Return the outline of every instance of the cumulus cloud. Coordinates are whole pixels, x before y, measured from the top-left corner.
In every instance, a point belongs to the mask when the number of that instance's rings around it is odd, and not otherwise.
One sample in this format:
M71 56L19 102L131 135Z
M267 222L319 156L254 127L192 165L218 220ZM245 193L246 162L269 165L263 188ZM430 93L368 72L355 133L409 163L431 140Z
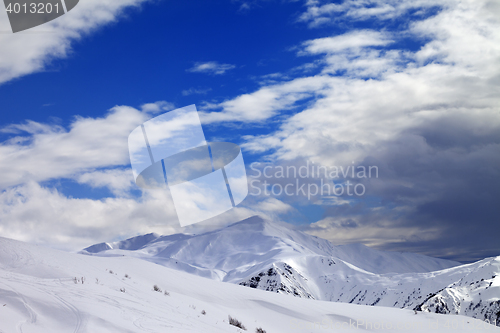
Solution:
M187 70L188 72L201 73L209 74L214 75L222 75L226 73L228 71L235 68L236 67L235 65L227 64L221 64L215 61L211 61L209 62L196 62L193 67Z
M0 33L0 45L2 45L2 52L0 56L0 84L31 73L43 70L53 59L66 57L71 51L71 43L105 25L118 20L121 15L126 8L138 6L148 0L123 0L119 1L107 0L86 0L80 2L71 12L43 25L16 34L8 33ZM0 11L0 30L6 32L11 31L6 11Z

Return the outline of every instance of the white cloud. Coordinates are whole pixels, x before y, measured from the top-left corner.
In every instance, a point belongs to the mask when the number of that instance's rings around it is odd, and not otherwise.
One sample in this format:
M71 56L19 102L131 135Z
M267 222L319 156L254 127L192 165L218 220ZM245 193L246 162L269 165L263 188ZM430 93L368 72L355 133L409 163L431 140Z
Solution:
M19 134L0 145L0 172L2 176L0 180L0 189L32 181L39 182L64 177L72 178L74 175L97 168L126 165L130 163L127 142L128 136L133 129L148 119L148 115L130 107L116 106L103 118L90 118L76 117L68 130L57 125L43 124L31 121L21 124L10 125L2 129L4 133Z
M148 103L141 105L141 110L146 113L154 113L152 114L169 111L175 109L175 105L172 103L165 101L158 101L154 103Z
M223 102L217 105L209 106L212 108L222 108L221 112L200 112L200 117L204 123L231 121L248 122L260 122L268 119L285 110L291 109L296 106L296 102L309 97L322 95L327 87L329 82L329 78L322 76L302 78L276 85L266 86L253 93L241 95L234 99Z
M0 84L24 75L43 70L50 61L56 58L65 58L71 51L71 42L77 40L103 26L118 19L125 8L139 5L147 0L86 0L80 2L73 10L57 19L42 25L16 34L8 33L0 33L0 43L2 50L0 57ZM6 12L0 11L0 30L5 32L11 31Z
M384 33L371 30L357 30L341 35L332 37L320 38L303 43L304 50L299 51L299 55L320 55L325 54L323 61L326 65L322 70L322 74L334 74L341 73L345 76L365 78L377 78L388 71L394 72L400 70L401 65L407 61L405 53L398 50L385 50L376 48L394 43L393 36L387 32Z
M365 20L373 18L380 20L390 20L402 16L410 11L414 11L412 15L417 17L424 14L426 10L439 6L453 5L454 1L444 0L437 1L433 0L417 0L411 1L389 0L368 0L362 1L350 0L346 0L341 3L328 3L320 4L320 1L306 1L307 11L299 17L299 21L309 23L309 27L315 27L336 22L347 19L350 20Z
M140 199L121 197L98 200L67 197L54 189L43 187L31 180L23 185L12 187L0 192L0 234L5 237L71 251L77 251L95 243L115 240L153 232L165 235L182 232L198 233L216 229L228 224L259 214L265 218L275 218L276 210L286 213L291 207L272 198L263 204L262 209L236 208L209 220L184 228L180 226L169 191L145 191ZM110 186L115 189L123 189L123 183L129 183L124 171L115 171L106 173L98 172L83 175L78 179L93 186ZM105 176L111 176L110 180Z
M227 64L221 64L215 61L212 61L208 62L196 62L193 67L187 70L189 72L206 73L204 74L220 75L224 74L228 71L235 68L236 67L235 65Z
M321 38L316 39L303 43L304 49L305 47L304 53L316 54L327 53L327 54L334 53L347 49L357 49L372 46L385 46L393 41L389 33L384 33L371 30L358 30L347 33L338 36Z
M173 205L169 199L168 193L162 191L145 193L141 201L129 198L108 198L100 200L68 198L54 189L45 188L34 182L28 182L21 186L10 188L0 193L0 233L5 237L36 243L73 251L81 249L98 241L108 241L118 238L153 232L169 234L180 230Z
M128 197L130 191L135 185L134 178L131 169L110 169L108 170L87 172L76 176L76 181L81 184L86 184L94 188L107 188L117 197Z
M275 198L266 198L266 199L260 202L256 205L256 208L262 211L275 214L285 213L288 212L296 210L291 206Z

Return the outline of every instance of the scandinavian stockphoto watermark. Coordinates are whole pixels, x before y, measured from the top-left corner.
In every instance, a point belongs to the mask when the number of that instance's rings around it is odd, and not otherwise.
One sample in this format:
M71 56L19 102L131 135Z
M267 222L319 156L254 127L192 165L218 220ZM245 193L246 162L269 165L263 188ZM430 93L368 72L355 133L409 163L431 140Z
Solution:
M138 186L147 189L166 190L170 193L181 227L207 220L230 210L243 201L249 193L249 184L252 189L250 194L254 196L303 196L309 199L321 196L325 199L343 196L362 196L367 192L362 180L370 178L378 178L378 167L357 165L328 167L308 161L305 165L271 165L256 163L249 165L252 172L248 180L241 149L238 145L226 142L207 142L201 124L196 107L193 105L167 112L147 121L132 131L128 138L128 143L131 165L135 181Z
M79 0L4 0L5 7L13 33L19 32L25 30L35 27L53 20L65 14L74 8L78 4Z
M148 189L169 190L175 207L180 224L184 226L204 221L230 210L244 200L248 193L247 177L244 163L240 147L235 144L226 142L207 142L201 124L195 105L173 110L151 119L134 129L128 138L128 144L132 169L137 186Z
M256 162L249 165L252 171L250 183L251 190L249 195L256 196L300 196L307 197L310 201L312 197L321 196L334 197L347 196L351 197L355 196L359 197L365 195L366 191L366 186L362 182L364 179L379 178L379 171L377 166L371 166L355 165L353 160L352 165L344 166L332 166L316 165L314 162L308 161L303 165L298 166L294 165L281 166L283 165L264 165Z

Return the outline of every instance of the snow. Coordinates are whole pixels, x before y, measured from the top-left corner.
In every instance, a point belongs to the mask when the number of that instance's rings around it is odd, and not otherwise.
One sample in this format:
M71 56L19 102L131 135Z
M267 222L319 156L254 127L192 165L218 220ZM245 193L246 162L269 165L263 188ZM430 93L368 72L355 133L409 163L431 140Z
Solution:
M500 289L495 286L499 278L490 280L492 275L500 276L500 266L498 258L490 258L471 265L409 253L382 252L359 244L336 246L327 241L301 232L289 224L266 221L258 217L253 217L222 229L198 235L177 234L168 236L148 235L136 237L121 242L97 244L80 252L88 255L104 257L117 256L133 257L185 272L219 281L228 282L260 290L292 295L299 298L411 309L431 312L461 314L494 322L499 321ZM469 285L473 280L477 284Z
M353 331L392 332L396 331L413 332L475 332L484 327L484 322L459 315L453 316L430 313L420 313L416 315L410 310L329 302L287 296L200 277L131 256L101 257L62 252L0 237L0 333L19 332L33 333L38 332L93 332L243 332L238 328L228 324L228 316L239 319L250 333L260 326L268 332L298 332ZM164 292L153 291L154 284ZM500 331L492 325L487 326L492 331Z

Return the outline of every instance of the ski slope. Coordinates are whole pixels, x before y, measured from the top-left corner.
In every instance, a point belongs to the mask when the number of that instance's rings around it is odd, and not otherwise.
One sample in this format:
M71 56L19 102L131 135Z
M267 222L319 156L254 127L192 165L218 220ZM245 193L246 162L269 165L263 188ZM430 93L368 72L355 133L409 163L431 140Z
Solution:
M90 332L244 332L228 323L228 315L242 322L249 333L261 328L267 332L323 332L327 331L412 332L477 332L487 327L492 333L500 329L477 320L462 316L451 316L429 313L420 313L416 315L410 310L339 303L297 298L204 278L130 256L99 257L63 252L7 239L0 237L0 332L6 333L17 332L33 333L38 332ZM156 284L163 292L152 290Z

